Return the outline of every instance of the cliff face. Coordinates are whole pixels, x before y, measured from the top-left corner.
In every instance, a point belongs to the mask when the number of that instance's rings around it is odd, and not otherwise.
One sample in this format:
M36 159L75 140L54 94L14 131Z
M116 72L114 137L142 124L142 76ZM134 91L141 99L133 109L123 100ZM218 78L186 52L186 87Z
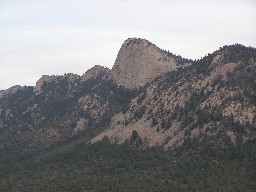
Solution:
M169 71L175 70L177 67L177 61L171 56L166 52L163 51L153 44L148 41L144 39L130 38L125 41L121 47L118 54L114 65L111 71L114 81L119 85L121 85L128 89L140 87L151 81L156 77L160 75Z

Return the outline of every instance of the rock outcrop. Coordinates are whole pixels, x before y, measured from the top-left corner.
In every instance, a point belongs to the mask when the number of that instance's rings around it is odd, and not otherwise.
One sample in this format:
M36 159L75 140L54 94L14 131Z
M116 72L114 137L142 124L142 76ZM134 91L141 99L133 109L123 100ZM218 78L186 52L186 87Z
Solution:
M112 76L114 80L117 84L129 89L133 88L137 88L144 85L152 80L157 76L168 71L175 70L177 66L177 62L167 52L163 51L156 46L145 39L129 38L123 44L120 49L114 65L111 71Z
M16 86L13 86L5 90L2 90L0 93L0 99L5 97L9 95L11 95L23 89L23 87L18 85L14 85Z
M103 78L104 79L108 79L110 74L110 69L109 69L106 67L101 66L99 65L95 65L95 66L85 72L86 73L82 75L81 80L82 81L86 81L92 78L97 78L100 74Z
M33 92L37 94L41 93L42 91L42 86L46 83L57 81L57 76L53 75L44 75L36 82L36 86L34 88Z

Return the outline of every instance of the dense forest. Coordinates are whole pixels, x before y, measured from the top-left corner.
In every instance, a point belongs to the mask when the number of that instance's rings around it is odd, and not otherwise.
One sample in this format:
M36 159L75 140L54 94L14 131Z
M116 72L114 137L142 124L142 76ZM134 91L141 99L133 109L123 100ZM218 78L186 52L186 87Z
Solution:
M8 163L8 159L1 158L1 166L0 187L1 191L93 191L97 192L102 191L187 191L244 191L251 192L255 191L256 185L256 142L250 142L245 145L230 146L224 149L220 149L205 143L205 146L194 141L186 141L182 148L177 149L170 151L165 151L162 147L143 148L138 145L133 145L136 133L134 133L130 140L121 145L109 142L108 138L94 144L81 143L72 150L46 156L42 159L17 157L15 162L12 159L12 164Z

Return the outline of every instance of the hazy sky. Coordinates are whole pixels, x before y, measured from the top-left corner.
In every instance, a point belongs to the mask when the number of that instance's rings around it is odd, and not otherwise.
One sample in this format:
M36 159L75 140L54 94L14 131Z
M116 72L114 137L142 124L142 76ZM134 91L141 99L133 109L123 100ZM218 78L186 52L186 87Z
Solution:
M56 75L67 73L83 74L86 70L96 65L112 67L119 49L124 40L130 37L138 37L147 39L161 48L191 59L197 59L215 50L224 45L238 43L248 46L256 47L256 0L251 0L0 0L0 90L5 89L13 85L34 85L43 74Z

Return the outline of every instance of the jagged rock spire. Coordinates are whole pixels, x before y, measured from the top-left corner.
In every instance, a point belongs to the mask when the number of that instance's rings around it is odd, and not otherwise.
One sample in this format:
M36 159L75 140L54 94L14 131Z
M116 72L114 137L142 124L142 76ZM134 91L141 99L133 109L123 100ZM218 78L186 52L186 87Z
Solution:
M114 80L117 84L122 85L127 88L137 88L144 85L152 80L161 73L165 73L171 70L176 69L177 64L174 58L169 57L167 53L163 51L156 46L145 39L135 38L129 38L122 44L111 72Z

